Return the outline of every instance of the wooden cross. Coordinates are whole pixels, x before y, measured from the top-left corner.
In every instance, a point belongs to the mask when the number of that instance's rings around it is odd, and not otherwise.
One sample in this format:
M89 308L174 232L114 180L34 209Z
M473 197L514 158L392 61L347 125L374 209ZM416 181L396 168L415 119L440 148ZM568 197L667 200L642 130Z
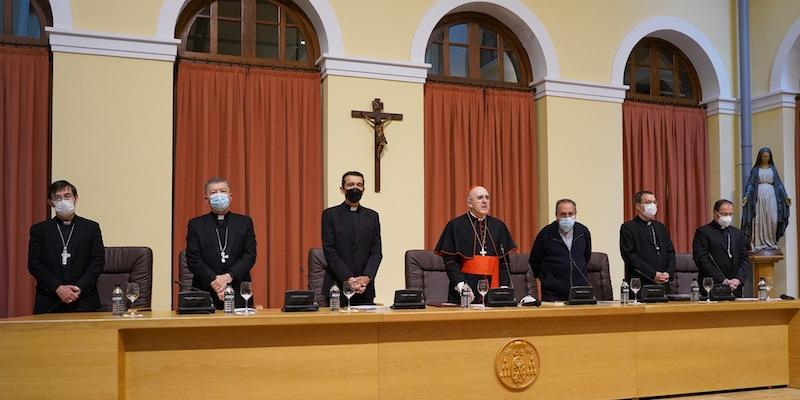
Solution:
M393 121L402 121L404 115L400 114L383 113L383 104L378 97L372 101L372 111L363 111L351 110L351 118L363 118L374 129L374 147L375 179L375 193L380 192L380 160L388 142L384 133L384 129Z

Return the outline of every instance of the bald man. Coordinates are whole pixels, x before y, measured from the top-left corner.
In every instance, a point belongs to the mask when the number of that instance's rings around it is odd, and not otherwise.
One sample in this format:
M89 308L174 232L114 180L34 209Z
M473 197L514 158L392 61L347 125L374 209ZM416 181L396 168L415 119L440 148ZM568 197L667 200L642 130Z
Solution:
M481 186L475 186L468 194L466 200L468 212L448 222L439 239L435 252L443 258L450 283L448 301L452 303L460 303L460 293L464 285L468 285L474 294L480 279L488 279L491 288L509 286L510 278L506 263L508 259L507 254L517 247L506 225L500 220L489 215L490 203L490 195L487 189ZM483 299L474 298L473 302L479 302Z

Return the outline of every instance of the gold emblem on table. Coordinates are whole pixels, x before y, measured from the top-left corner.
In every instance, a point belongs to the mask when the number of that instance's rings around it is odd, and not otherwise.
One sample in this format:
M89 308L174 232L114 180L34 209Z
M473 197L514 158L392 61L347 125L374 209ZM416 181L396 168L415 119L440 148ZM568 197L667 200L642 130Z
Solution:
M524 389L533 384L539 373L540 362L538 353L533 345L528 341L517 339L508 343L500 349L495 359L495 370L497 377L503 385L512 390L519 390Z

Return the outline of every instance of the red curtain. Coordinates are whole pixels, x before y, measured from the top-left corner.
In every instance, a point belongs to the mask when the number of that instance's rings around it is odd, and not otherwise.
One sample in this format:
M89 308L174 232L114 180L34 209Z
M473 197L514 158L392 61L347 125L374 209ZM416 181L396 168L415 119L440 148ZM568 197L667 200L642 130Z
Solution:
M702 109L649 104L627 101L623 105L623 153L625 218L629 219L635 216L633 195L640 190L651 190L660 204L656 219L666 224L677 253L691 252L691 243L695 229L708 222L710 214L707 198L707 125L705 113Z
M271 307L281 306L286 289L305 289L307 285L305 262L308 248L320 246L320 214L322 207L322 136L319 74L217 66L180 62L176 90L176 120L174 198L173 277L178 276L178 255L185 247L187 222L190 218L210 211L203 197L203 184L211 176L222 176L230 181L232 193L232 211L253 217L258 245L257 261L251 273L256 303Z
M535 214L536 210L535 197L535 120L534 99L531 93L503 90L461 87L452 85L427 83L425 87L424 105L425 117L424 135L425 155L425 242L427 249L434 248L443 228L451 218L466 212L466 195L473 185L484 185L491 193L491 214L503 220L509 228L515 241L522 250L526 251L536 233Z
M32 314L35 282L27 270L27 248L30 225L48 218L48 207L46 203L46 189L48 184L49 158L50 76L48 50L41 48L22 48L0 47L0 148L2 171L2 181L7 191L0 199L0 242L0 273L2 277L0 285L0 318Z

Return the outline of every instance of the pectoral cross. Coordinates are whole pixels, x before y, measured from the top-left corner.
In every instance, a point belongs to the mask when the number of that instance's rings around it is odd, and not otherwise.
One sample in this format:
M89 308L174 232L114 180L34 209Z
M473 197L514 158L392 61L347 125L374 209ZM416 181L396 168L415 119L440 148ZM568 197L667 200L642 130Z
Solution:
M479 253L482 256L486 256L487 253L485 249L483 247Z
M226 263L226 258L227 260L229 258L229 254L225 254L227 253L223 250L220 254L221 254L221 263Z
M61 254L62 264L62 266L66 266L69 258L71 257L71 254L68 252L66 247L64 247Z
M375 193L380 192L380 162L386 146L388 142L384 133L384 129L393 121L402 121L404 115L400 114L383 113L383 104L378 97L372 101L372 112L351 110L351 118L363 118L374 129L374 152L375 174Z

